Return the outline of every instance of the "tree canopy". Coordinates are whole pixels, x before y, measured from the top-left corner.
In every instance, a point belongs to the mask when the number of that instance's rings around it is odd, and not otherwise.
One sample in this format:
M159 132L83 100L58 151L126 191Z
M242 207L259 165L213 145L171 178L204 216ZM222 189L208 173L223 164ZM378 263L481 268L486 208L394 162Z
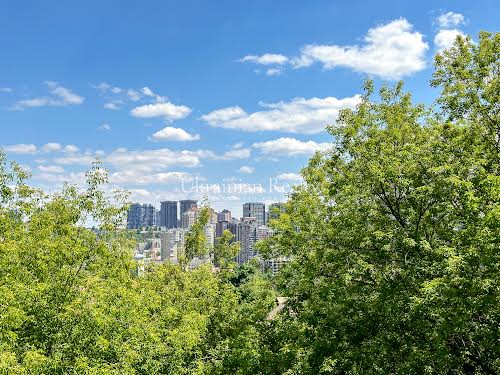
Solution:
M342 111L339 122L328 127L335 140L329 152L315 155L303 172L305 183L294 191L280 220L273 222L277 233L266 242L267 253L292 255L294 260L280 278L281 290L289 299L289 311L277 329L289 332L279 345L282 356L276 359L281 372L344 374L423 374L463 373L500 374L500 272L500 245L499 106L500 34L482 33L477 45L468 38L458 38L453 48L436 57L436 69L432 84L442 89L437 109L413 103L410 93L405 92L401 82L392 87L383 86L375 98L372 81L366 82L364 98L356 109Z

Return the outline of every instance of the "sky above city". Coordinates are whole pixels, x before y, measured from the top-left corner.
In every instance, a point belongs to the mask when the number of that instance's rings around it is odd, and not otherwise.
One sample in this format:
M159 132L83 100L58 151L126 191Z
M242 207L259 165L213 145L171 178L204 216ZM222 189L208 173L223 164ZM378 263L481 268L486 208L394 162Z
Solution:
M429 87L435 53L449 46L458 34L471 35L476 41L479 30L500 31L500 1L274 1L11 1L3 0L0 13L0 144L10 160L16 160L32 173L32 184L55 192L66 182L83 185L86 171L97 158L110 172L110 182L106 189L123 188L131 191L130 201L158 205L161 200L201 199L205 193L216 210L226 208L241 216L241 204L247 201L273 202L282 200L292 185L300 182L299 171L315 151L327 149L333 138L324 130L326 124L335 124L339 109L356 107L364 80L371 77L378 84L403 80L417 102L432 103L438 91Z

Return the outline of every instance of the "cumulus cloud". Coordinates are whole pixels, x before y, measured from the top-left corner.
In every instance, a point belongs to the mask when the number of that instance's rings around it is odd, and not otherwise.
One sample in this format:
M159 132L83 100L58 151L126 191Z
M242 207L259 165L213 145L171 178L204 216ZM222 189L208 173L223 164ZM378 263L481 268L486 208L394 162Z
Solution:
M93 85L93 87L100 91L101 93L105 93L110 92L116 94L118 94L122 92L123 90L122 88L115 86L112 85L106 82L101 82L101 83L97 85Z
M42 146L42 151L47 152L53 152L60 151L62 148L61 144L57 143L48 143Z
M106 109L115 110L119 110L122 103L122 101L116 100L114 101L108 102L104 104L104 108Z
M175 120L181 119L187 117L191 113L191 109L189 107L182 105L175 105L169 102L158 102L160 103L148 104L139 106L131 110L130 112L132 116L140 118L145 118L162 117L170 121Z
M278 175L275 177L279 180L288 181L301 181L303 180L301 176L299 174L295 173L283 173Z
M152 139L156 141L192 141L199 140L200 136L197 134L191 134L180 128L170 127L166 127L156 132L152 135Z
M436 19L436 23L442 28L453 28L465 23L465 18L462 14L453 12L449 12L439 15Z
M266 75L271 76L275 76L280 75L283 71L282 69L278 68L270 68L266 70Z
M59 156L53 159L53 163L64 165L78 165L89 166L97 159L98 155L90 153L81 154L79 153L69 153L63 156Z
M462 14L456 13L450 11L441 15L437 17L435 21L439 25L440 29L434 38L434 43L435 47L438 52L451 48L456 40L457 36L461 36L465 37L465 34L457 28L460 25L465 23L465 19Z
M135 101L139 101L141 98L141 93L136 90L132 89L128 89L126 93L130 100Z
M263 154L269 156L283 156L306 155L310 155L317 151L325 151L330 147L330 143L319 143L312 141L301 141L294 138L287 137L283 137L278 139L264 142L253 143L252 147L259 150Z
M358 94L356 96L340 99L333 97L304 99L306 98L295 98L288 102L268 103L260 103L265 110L249 113L245 112L241 107L229 107L216 110L202 116L201 119L214 127L218 127L241 130L249 132L262 131L278 131L294 133L309 133L309 134L321 132L327 124L334 123L337 119L339 110L343 108L353 108L360 102L361 98Z
M77 146L73 145L68 145L64 147L63 151L66 153L75 153L79 151L79 148Z
M315 63L320 63L327 70L342 67L351 69L358 72L365 73L387 79L399 79L405 76L410 75L425 68L425 54L428 48L427 44L423 39L423 35L413 29L413 25L405 19L401 18L369 29L363 40L363 44L344 45L330 44L309 44L302 48L299 56L291 58L280 54L267 53L263 55L247 55L239 61L250 62L273 67L266 71L267 76L281 74L283 65L288 65L297 69L310 66Z
M64 173L64 171L65 171L63 167L55 165L51 165L45 166L46 165L41 165L37 167L41 172L48 173Z
M15 144L11 145L3 146L4 150L8 153L19 154L35 154L37 151L37 147L33 144Z
M117 167L122 167L126 166L127 169L140 169L144 171L163 170L173 166L194 167L200 165L200 155L194 151L176 151L165 148L149 150L134 150L118 149L112 152L103 159L105 163L109 163Z
M299 68L311 65L315 62L321 63L324 69L332 69L338 67L346 67L355 71L374 75L386 79L398 79L419 71L425 68L425 55L428 45L424 42L422 34L413 30L413 26L406 19L403 18L369 29L364 39L364 45L330 45L312 44L304 47L299 58L294 61L295 67Z
M251 150L247 148L238 148L226 152L223 154L222 159L226 160L243 159L248 158L251 154Z
M64 87L53 81L47 81L45 83L49 90L49 95L35 98L18 101L13 108L15 110L23 110L27 108L50 106L60 106L77 105L82 104L85 98L74 93L69 89Z
M39 152L48 153L57 152L61 151L65 153L75 153L79 151L78 147L74 145L68 145L64 146L59 143L55 142L50 142L45 144L39 148L33 144L17 144L5 146L4 149L8 152L22 154L34 154Z
M141 89L141 91L145 96L154 97L155 95L153 91L148 87L146 86Z
M241 173L248 174L252 174L254 172L255 168L250 166L241 166L238 171Z
M453 45L458 35L465 37L465 35L460 30L454 29L445 29L439 31L436 35L434 39L434 43L437 50L440 51L451 48Z
M111 125L107 123L104 123L100 125L99 128L100 130L104 130L107 131L111 130Z
M247 55L240 59L241 62L251 62L262 65L281 65L286 63L290 60L288 57L281 54L275 54L268 53L261 55Z
M110 174L109 179L110 183L119 184L146 185L179 183L182 181L186 181L191 179L191 174L180 172L170 172L148 173L142 173L137 170L121 170Z

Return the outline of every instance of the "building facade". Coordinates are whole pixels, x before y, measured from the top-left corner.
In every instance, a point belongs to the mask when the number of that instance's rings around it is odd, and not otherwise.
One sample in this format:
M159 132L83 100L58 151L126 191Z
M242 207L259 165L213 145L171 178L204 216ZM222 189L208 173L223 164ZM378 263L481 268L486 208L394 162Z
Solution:
M181 227L185 229L188 229L195 223L199 216L199 211L197 207L192 207L192 208L186 211L182 214L181 221Z
M157 220L157 211L153 205L147 204L142 205L138 203L133 203L129 208L127 215L127 229L136 229L154 227L158 225Z
M179 201L180 205L180 209L179 214L180 212L180 218L182 222L182 217L185 212L193 208L197 208L197 201L195 200L181 200Z
M219 222L228 222L230 223L232 218L231 211L225 209L218 213L217 220Z
M258 225L265 225L265 204L261 202L249 202L243 204L243 217L251 217L255 218Z
M160 226L168 229L177 228L178 224L178 219L177 215L178 203L177 201L161 201L160 218Z

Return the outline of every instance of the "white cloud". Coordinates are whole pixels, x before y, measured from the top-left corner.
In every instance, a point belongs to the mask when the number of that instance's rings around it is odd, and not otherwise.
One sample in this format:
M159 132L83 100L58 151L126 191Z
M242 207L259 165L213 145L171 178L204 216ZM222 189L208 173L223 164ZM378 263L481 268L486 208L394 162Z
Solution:
M142 173L136 170L121 170L110 174L109 179L110 183L119 184L147 185L180 183L184 180L187 181L192 179L191 175L183 172L171 172L149 173Z
M84 98L74 93L70 90L60 85L57 82L50 81L46 82L46 83L49 88L51 93L58 98L62 105L79 104L83 103Z
M9 145L4 147L4 149L7 153L22 154L33 154L37 152L37 147L33 144L12 144L14 145Z
M266 75L271 76L276 76L281 74L282 73L282 69L278 68L270 68L266 70Z
M200 165L200 155L194 151L175 151L165 148L160 149L150 150L138 150L132 151L124 149L117 149L103 159L105 163L109 163L117 167L125 169L140 169L144 171L163 170L172 166L193 167Z
M27 108L50 106L58 106L77 105L82 104L85 98L74 93L70 90L60 85L56 82L50 81L45 82L49 90L50 95L41 97L18 101L14 106L13 109L18 110L23 110Z
M436 35L434 39L434 43L437 50L440 51L451 48L457 37L458 36L460 35L465 37L465 35L460 31L456 29L450 29L452 30L445 29L444 30L440 30Z
M216 110L202 116L201 119L207 122L213 126L218 126L217 123L223 123L246 116L248 115L242 108L238 106L228 107Z
M152 135L152 139L158 141L192 141L199 140L200 136L197 134L190 134L184 130L180 128L166 127L156 132Z
M340 99L333 97L304 99L306 98L296 98L288 102L282 102L267 104L261 102L261 106L267 109L248 114L240 107L229 107L213 111L200 118L214 127L218 127L241 130L250 132L261 131L278 131L294 133L304 133L309 134L321 132L327 124L333 124L337 119L339 110L343 108L353 108L360 102L361 98L358 94L356 96Z
M141 90L141 91L145 96L154 97L155 95L153 91L148 87L143 87Z
M267 53L259 56L257 55L248 55L239 60L242 62L251 62L262 65L280 65L284 64L288 62L288 57L281 54L275 54Z
M301 181L303 180L301 176L299 174L295 173L283 173L278 175L275 177L279 180L292 181Z
M111 125L107 123L104 123L100 125L99 128L100 130L104 130L107 131L111 130Z
M310 155L317 151L322 151L326 150L330 147L330 143L317 143L313 141L301 141L294 138L285 137L274 140L263 142L255 143L251 146L260 150L262 154L269 156L280 156L284 155L288 156L301 155Z
M465 23L465 19L463 15L458 13L455 13L450 11L444 14L442 14L436 18L436 21L439 26L443 28L452 28L460 25L464 23Z
M322 63L324 69L332 69L338 67L350 68L358 72L370 74L387 79L398 79L419 71L425 68L425 55L428 45L423 40L422 34L413 30L413 26L406 19L403 18L369 29L364 39L364 45L323 45L313 44L305 46L301 52L301 56L293 62L297 68L308 66L316 62Z
M101 82L100 84L93 86L94 88L98 89L101 93L105 93L110 92L114 94L118 94L122 92L123 90L122 88L109 84L106 82Z
M42 151L47 152L53 152L60 151L62 148L61 144L57 143L47 143L42 147Z
M128 89L126 93L130 100L135 101L139 101L141 98L141 93L136 90L132 89Z
M106 109L115 110L119 110L120 108L121 101L112 101L104 104L104 108Z
M251 174L254 172L255 168L250 166L241 166L239 169L239 171L240 173Z
M60 166L54 165L44 166L46 165L41 165L37 167L41 172L50 173L64 173L64 168Z
M79 148L77 146L73 145L68 145L64 147L63 151L66 153L75 153L79 151Z
M135 108L130 111L131 115L135 117L143 118L162 117L168 120L176 120L181 119L187 117L191 113L191 109L186 106L182 105L175 105L171 103L167 102L159 102L161 103L150 104L139 106Z
M279 54L249 55L244 57L239 61L246 62L251 62L262 65L273 66L267 70L266 74L271 76L281 74L284 65L290 65L295 68L308 67L316 62L321 63L324 69L333 69L337 67L351 68L355 71L381 77L385 79L398 79L419 71L425 68L425 55L428 45L424 42L422 34L414 30L412 25L406 19L402 18L369 29L364 38L364 44L360 45L310 44L302 48L299 56L292 58ZM457 22L457 14L451 14L449 22Z
M221 159L228 160L239 159L243 159L248 158L251 154L251 150L247 148L238 148L225 152Z
M74 153L68 153L67 155L54 158L53 160L56 164L67 165L81 165L89 167L97 159L97 155L89 153L82 154Z
M11 88L7 87L0 87L0 92L5 93L10 93L14 91Z
M57 184L68 183L83 186L86 181L86 177L84 172L72 172L67 174L63 174L48 172L44 172L34 175L33 177L35 180L50 183Z
M232 146L232 149L237 149L242 148L244 144L241 142L239 142L235 144Z

